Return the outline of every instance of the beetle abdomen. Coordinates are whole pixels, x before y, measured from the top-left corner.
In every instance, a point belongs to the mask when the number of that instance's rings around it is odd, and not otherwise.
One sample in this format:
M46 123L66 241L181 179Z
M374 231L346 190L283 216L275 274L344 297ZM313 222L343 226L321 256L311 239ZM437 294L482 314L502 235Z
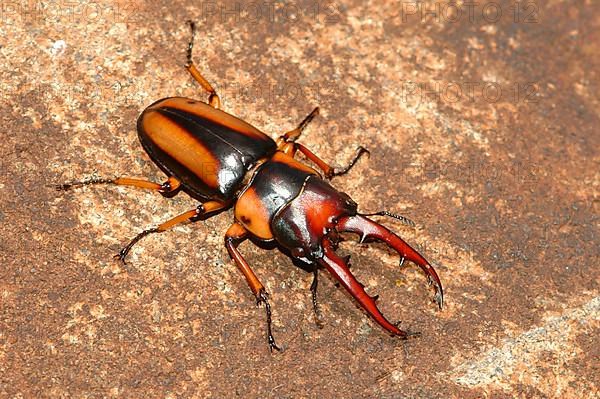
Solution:
M241 194L236 202L235 209L235 217L245 228L261 239L270 240L273 236L270 225L275 214L284 206L295 198L301 192L307 178L318 174L315 170L295 160L290 156L277 151L270 160L261 165L246 188Z
M166 173L180 180L184 189L191 195L201 200L211 199L225 201L231 200L243 182L246 173L258 159L271 156L276 151L276 144L272 139L249 124L229 114L213 108L207 104L186 98L175 97L160 100L148 107L138 119L138 136L144 148L154 162Z

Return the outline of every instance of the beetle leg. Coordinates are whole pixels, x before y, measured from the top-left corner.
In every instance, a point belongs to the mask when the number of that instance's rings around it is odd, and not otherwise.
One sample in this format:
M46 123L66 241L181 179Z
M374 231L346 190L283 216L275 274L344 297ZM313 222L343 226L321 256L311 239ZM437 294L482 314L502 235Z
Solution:
M187 61L185 66L188 71L192 76L202 87L205 90L209 93L208 104L215 108L220 108L220 99L215 90L212 86L202 75L193 62L192 57L193 44L194 40L195 32L195 23L189 19L187 22L189 24L191 31L191 37L188 45L187 54Z
M296 141L300 136L306 127L319 113L319 107L315 107L311 113L307 115L299 125L294 129L290 131L285 133L284 135L280 137L278 145L280 149L287 143Z
M256 297L257 305L264 303L265 305L267 324L267 336L269 348L272 352L273 348L278 351L282 350L276 344L272 334L271 319L271 308L268 299L268 294L263 285L250 267L237 248L240 244L248 238L248 232L240 223L234 222L225 234L225 245L229 254L236 264L239 269L244 275L251 290Z
M298 150L317 166L318 168L322 170L326 178L330 179L335 176L339 176L347 173L356 163L363 154L369 154L369 151L365 148L361 146L358 147L355 155L347 166L338 170L331 166L302 144L293 142L289 142L282 146L280 150L289 155L294 156L297 150Z
M216 201L209 201L199 205L194 209L183 213L161 224L156 227L144 230L138 234L123 248L119 252L116 256L114 257L120 259L124 264L126 257L134 245L144 237L150 234L163 232L170 229L179 224L187 222L194 222L199 220L208 214L215 212L226 207L226 204Z
M177 194L182 184L174 177L169 177L163 184L152 182L147 180L122 177L112 179L95 178L81 181L74 181L62 184L55 185L55 188L60 191L66 191L72 188L90 185L108 184L130 186L157 191L166 197L171 197Z
M317 300L318 275L318 270L316 267L313 271L313 280L310 287L311 292L312 296L312 301L315 318L315 322L318 328L323 328L322 316L320 310Z

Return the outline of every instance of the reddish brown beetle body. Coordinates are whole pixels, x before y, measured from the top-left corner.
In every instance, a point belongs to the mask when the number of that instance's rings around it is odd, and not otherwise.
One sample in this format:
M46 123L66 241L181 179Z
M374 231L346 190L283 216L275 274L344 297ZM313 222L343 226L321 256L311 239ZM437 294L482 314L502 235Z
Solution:
M443 301L442 284L436 272L424 258L394 233L367 217L371 215L388 215L410 224L406 218L384 211L373 214L360 214L356 203L346 194L337 190L325 180L346 173L366 150L360 146L355 157L345 169L336 170L296 141L302 131L318 112L318 107L295 129L282 135L277 142L249 124L219 109L220 100L212 86L203 78L191 60L192 41L189 43L187 68L192 75L210 94L208 104L187 98L171 97L157 101L144 110L137 122L139 140L146 152L169 178L162 184L132 178L98 179L68 183L58 186L62 191L74 186L94 184L109 184L126 185L155 190L166 196L172 196L182 190L202 203L196 208L183 213L155 227L141 232L117 255L123 261L134 244L146 235L167 230L180 223L201 220L233 206L235 220L225 235L226 248L245 278L259 303L264 303L267 315L267 335L270 348L278 349L271 331L271 312L265 288L238 250L238 244L251 237L265 241L274 241L294 258L309 266L315 276L311 287L315 315L318 319L316 296L318 268L327 269L374 320L389 332L404 338L410 335L387 320L378 309L374 297L370 297L349 270L347 260L336 255L335 250L343 232L360 234L360 241L380 240L398 252L403 263L406 258L418 265L437 289L435 299L441 309ZM324 174L293 158L298 150Z

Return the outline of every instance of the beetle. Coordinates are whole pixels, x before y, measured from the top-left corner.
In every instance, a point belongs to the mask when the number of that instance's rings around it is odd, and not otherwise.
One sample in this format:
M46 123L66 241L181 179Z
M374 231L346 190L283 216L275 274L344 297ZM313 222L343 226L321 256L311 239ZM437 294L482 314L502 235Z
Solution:
M163 232L181 223L202 220L233 207L234 221L225 234L225 246L230 256L244 276L259 305L263 303L266 311L266 332L269 349L279 350L272 333L271 310L266 289L237 248L242 242L249 239L273 243L314 274L311 289L315 318L320 325L320 316L317 301L318 269L326 269L349 292L363 309L385 330L404 339L416 334L404 331L386 319L377 307L376 296L369 296L349 268L349 257L343 258L335 253L344 232L360 234L360 242L380 240L400 254L400 266L407 259L419 266L435 289L434 299L441 310L443 303L443 288L436 271L425 258L389 229L372 220L369 216L391 216L408 225L415 226L408 218L386 211L360 214L357 204L346 194L335 189L327 180L347 173L367 150L360 146L351 162L344 169L333 168L302 144L296 142L305 128L318 113L318 106L294 129L274 140L248 123L221 110L220 99L212 85L204 78L191 59L196 25L188 20L192 35L187 48L186 69L208 94L208 102L181 97L167 97L154 102L143 111L137 121L137 133L142 146L151 159L168 177L164 184L126 177L111 179L95 178L56 185L62 191L81 186L107 184L130 186L157 191L165 197L171 197L182 191L200 202L197 207L138 234L115 256L123 262L133 246L143 237L153 233ZM322 172L295 159L298 151L314 164Z

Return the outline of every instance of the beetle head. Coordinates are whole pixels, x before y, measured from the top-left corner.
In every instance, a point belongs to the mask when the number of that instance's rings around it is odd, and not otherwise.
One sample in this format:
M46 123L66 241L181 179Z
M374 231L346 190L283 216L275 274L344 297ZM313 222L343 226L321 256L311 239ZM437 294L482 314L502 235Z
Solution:
M439 277L431 265L417 252L398 236L380 224L357 212L357 204L346 194L338 191L322 179L310 177L306 182L301 193L273 217L271 226L275 237L280 245L288 249L294 258L313 264L318 264L329 271L357 301L360 305L374 320L391 333L403 337L409 335L386 319L376 305L376 298L368 295L362 285L349 270L347 261L336 254L335 249L340 238L340 233L347 232L359 234L361 243L370 240L379 240L384 242L399 254L403 263L406 258L418 265L427 274L429 282L434 284L436 291L435 300L441 309L443 301L443 290ZM387 211L382 214L390 215Z

